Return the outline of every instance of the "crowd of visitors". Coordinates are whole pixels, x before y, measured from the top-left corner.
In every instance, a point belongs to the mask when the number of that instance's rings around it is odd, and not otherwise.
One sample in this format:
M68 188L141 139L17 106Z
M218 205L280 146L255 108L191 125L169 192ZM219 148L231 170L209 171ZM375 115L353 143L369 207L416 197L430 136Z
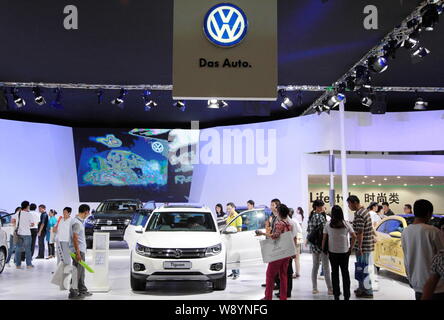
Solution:
M85 268L79 263L85 260L86 250L86 242L84 225L85 219L90 215L90 207L84 204L79 207L79 213L73 218L71 218L72 209L69 207L64 208L62 217L57 218L57 211L52 209L47 214L46 206L42 204L38 207L39 213L36 212L37 206L33 203L31 204L27 201L23 201L20 207L17 207L11 221L14 230L10 238L10 244L8 254L6 261L6 265L10 267L10 261L13 257L16 269L22 269L22 261L25 260L27 269L34 269L33 261L34 257L33 253L36 245L36 239L38 236L38 255L34 259L45 259L45 241L47 244L47 249L48 255L46 259L51 259L56 258L56 248L57 250L57 263L63 261L65 265L72 265L72 278L69 296L70 299L80 299L92 295L87 289L85 285ZM75 258L70 258L71 253L75 254Z
M318 273L322 265L327 294L339 300L342 294L344 300L351 299L351 280L349 268L350 256L354 253L356 258L354 274L358 287L354 292L357 298L373 298L374 287L372 283L375 279L371 272L373 263L372 257L377 239L376 227L383 218L394 215L387 202L380 204L373 202L365 209L357 196L351 195L346 200L348 207L353 213L353 219L349 222L340 206L334 205L328 215L324 202L316 199L308 218L306 236L304 241L302 225L305 218L303 209L299 207L296 212L277 199L273 199L270 204L271 213L266 219L264 227L266 231L257 230L255 235L277 240L287 232L291 232L291 241L294 242L295 251L291 256L270 262L267 267L264 300L272 300L273 290L280 290L276 294L282 301L292 296L293 280L301 276L300 258L303 244L308 245L312 258L311 282L313 295L319 294ZM79 207L78 214L71 218L72 209L68 207L63 209L63 215L58 218L56 210L46 211L46 206L24 201L16 209L11 221L15 232L10 236L10 247L6 261L8 267L12 258L17 269L22 269L22 262L25 261L27 270L33 268L34 251L38 237L38 253L35 259L45 259L45 241L47 245L47 259L57 258L57 263L62 262L66 265L72 265L72 281L69 295L69 299L81 299L91 295L85 285L85 271L80 262L85 260L86 246L84 223L90 212L89 206L84 204ZM404 206L404 214L414 216L414 221L402 230L401 238L405 269L409 283L415 294L416 300L444 300L444 225L440 229L430 225L433 214L433 205L427 200L417 200L412 207L409 203ZM228 202L225 213L221 204L216 204L216 216L229 222L234 232L241 232L243 225L242 216L237 212L234 202ZM233 281L240 277L240 268L234 268L229 276ZM255 210L255 202L250 199L247 203L247 210ZM76 258L69 258L72 252ZM340 285L342 281L342 292Z

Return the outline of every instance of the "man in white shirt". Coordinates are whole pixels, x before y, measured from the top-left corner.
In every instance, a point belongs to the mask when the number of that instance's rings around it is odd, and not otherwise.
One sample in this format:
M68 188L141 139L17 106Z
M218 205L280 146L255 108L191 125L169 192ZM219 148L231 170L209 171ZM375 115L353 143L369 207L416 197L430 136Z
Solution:
M58 221L56 225L53 230L56 235L55 239L57 246L57 264L60 260L65 264L69 265L71 261L70 262L70 257L69 253L70 253L69 247L70 239L70 232L71 218L72 208L66 206L63 210L63 217L59 217Z
M23 201L21 204L21 210L13 217L12 222L15 230L17 230L18 237L18 241L16 245L15 258L16 269L21 269L21 253L23 249L25 251L26 263L28 269L33 268L32 262L31 251L31 232L30 228L34 226L33 217L30 213L30 205L28 201Z
M37 207L35 203L31 203L30 208L30 214L32 215L34 224L31 228L31 257L35 256L34 255L35 248L38 231L38 224L40 220L40 213L39 213L36 211Z
M405 229L402 234L402 246L404 253L404 261L407 275L410 285L415 290L415 299L420 300L422 296L423 288L431 274L432 259L440 250L444 250L444 241L439 229L427 223L432 219L433 211L433 204L426 200L419 200L414 203L414 213L415 217L414 222ZM433 299L444 299L444 280L441 279L434 292Z

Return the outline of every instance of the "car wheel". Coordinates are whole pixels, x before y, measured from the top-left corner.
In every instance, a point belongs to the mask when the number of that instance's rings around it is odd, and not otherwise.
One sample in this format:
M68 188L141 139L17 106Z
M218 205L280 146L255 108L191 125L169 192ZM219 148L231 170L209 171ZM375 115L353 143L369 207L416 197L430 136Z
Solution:
M2 273L5 267L6 263L6 250L2 248L1 250L0 248L0 274Z
M131 287L133 291L144 291L146 288L146 282L145 280L141 280L137 279L131 274Z
M93 241L92 240L88 240L86 241L87 249L92 249L93 247Z
M227 276L226 271L225 269L225 273L223 278L215 280L212 281L213 285L213 289L216 290L224 290L226 289L227 281Z

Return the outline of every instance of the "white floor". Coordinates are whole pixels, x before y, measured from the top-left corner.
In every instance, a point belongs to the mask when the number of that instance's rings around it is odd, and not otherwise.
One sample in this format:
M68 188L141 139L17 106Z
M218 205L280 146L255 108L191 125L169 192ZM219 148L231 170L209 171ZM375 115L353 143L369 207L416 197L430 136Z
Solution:
M240 279L234 280L229 280L226 291L212 291L207 283L167 283L163 282L148 286L146 291L142 293L131 292L129 280L129 249L123 249L120 243L112 243L113 248L110 252L110 266L109 279L111 290L107 293L96 293L87 300L148 300L152 299L173 300L177 299L184 300L258 300L264 296L264 289L259 285L264 284L266 265L262 264L255 266L242 267ZM12 299L37 300L52 300L67 299L68 292L60 290L49 282L56 267L56 261L52 260L34 260L35 268L17 270L14 265L5 268L4 272L0 275L0 300ZM374 295L374 300L414 300L414 295L405 279L381 269L378 279L379 290ZM302 256L302 276L293 282L292 300L332 300L333 298L327 295L327 290L324 280L318 280L318 287L320 294L312 295L311 276L311 255L305 252ZM356 288L356 281L352 280L352 290ZM350 262L350 271L354 270L353 265L354 261ZM91 261L91 255L87 254L87 262ZM350 275L353 279L353 271Z

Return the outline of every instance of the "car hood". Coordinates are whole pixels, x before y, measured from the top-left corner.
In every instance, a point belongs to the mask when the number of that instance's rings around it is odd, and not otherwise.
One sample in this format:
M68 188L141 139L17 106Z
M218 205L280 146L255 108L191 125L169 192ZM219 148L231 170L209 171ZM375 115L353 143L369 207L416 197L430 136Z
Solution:
M126 213L120 212L105 212L103 213L94 213L93 215L94 219L115 219L119 218L126 219L131 219L133 216L135 212L130 212Z
M204 248L223 243L219 232L164 232L158 231L156 232L145 232L141 238L137 241L142 245L152 248L163 248L161 249L170 248Z

